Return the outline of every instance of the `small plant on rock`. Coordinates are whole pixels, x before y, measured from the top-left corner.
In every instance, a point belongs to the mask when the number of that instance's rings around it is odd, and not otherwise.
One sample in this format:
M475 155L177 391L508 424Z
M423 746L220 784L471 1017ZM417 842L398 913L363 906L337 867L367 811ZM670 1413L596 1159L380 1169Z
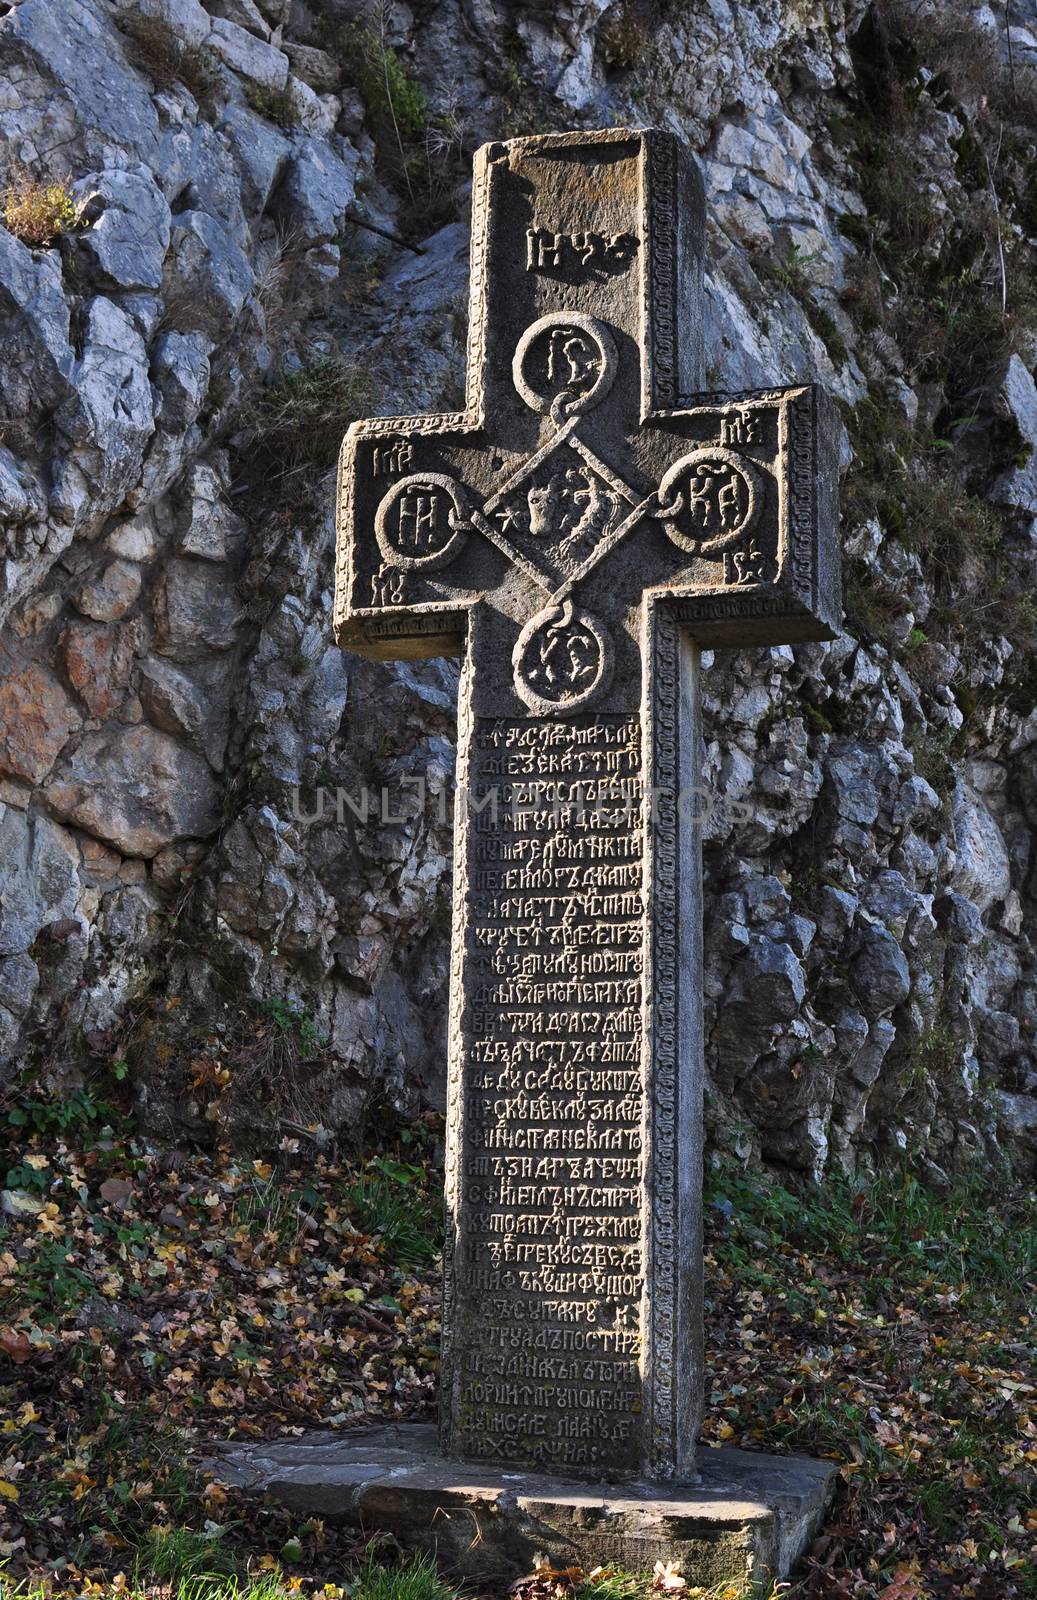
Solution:
M37 182L29 178L22 178L8 187L0 198L0 215L7 230L22 242L32 247L46 247L54 244L60 236L76 227L78 220L75 203L66 184L61 182Z
M298 120L294 101L291 94L286 90L278 90L256 83L250 82L245 84L245 96L251 108L260 115L285 129L293 127Z
M283 470L308 466L327 468L334 462L347 426L370 405L371 386L367 377L357 366L336 355L319 355L295 369L287 368L257 394L248 423L248 446Z
M161 19L132 11L120 19L119 26L128 40L128 53L133 64L151 80L156 90L172 88L179 85L186 87L197 100L203 100L213 92L220 80L219 69L211 52L187 44Z
M629 70L644 62L651 45L651 31L647 21L635 0L620 0L620 4L612 6L603 14L598 36L602 56L607 67L616 70Z

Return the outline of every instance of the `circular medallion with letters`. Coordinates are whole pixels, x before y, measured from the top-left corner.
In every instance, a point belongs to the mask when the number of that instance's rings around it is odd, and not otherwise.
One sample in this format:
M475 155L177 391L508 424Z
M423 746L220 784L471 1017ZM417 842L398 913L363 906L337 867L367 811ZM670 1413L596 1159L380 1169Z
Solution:
M397 481L382 499L375 516L375 534L385 563L403 570L433 570L447 565L460 551L468 526L461 485L446 474L428 473L410 475Z
M550 415L556 422L587 411L604 399L615 379L617 364L616 346L607 325L588 315L574 312L549 314L532 323L519 340L513 360L513 381L520 396L533 410Z
M587 612L574 606L570 599L536 613L521 631L512 655L516 692L531 710L542 715L582 708L607 688L612 677L613 659L611 641L601 624Z
M708 446L682 457L665 473L658 491L659 510L654 514L661 518L667 535L679 549L695 554L713 555L733 546L749 532L759 516L763 501L763 488L759 472L749 459L725 448Z

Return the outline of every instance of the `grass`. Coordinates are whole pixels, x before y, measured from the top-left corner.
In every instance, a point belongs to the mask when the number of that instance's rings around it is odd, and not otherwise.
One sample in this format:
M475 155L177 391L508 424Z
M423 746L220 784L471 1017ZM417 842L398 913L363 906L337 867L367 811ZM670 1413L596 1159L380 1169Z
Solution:
M351 1209L366 1230L379 1239L388 1257L405 1266L429 1266L438 1252L437 1231L427 1205L400 1191L389 1179L363 1177L348 1192L348 1200Z
M131 1577L124 1574L106 1584L89 1583L83 1592L91 1600L154 1600L158 1593L166 1600L288 1600L299 1591L296 1583L278 1567L268 1572L217 1570L218 1542L212 1538L185 1540L183 1529L159 1536L135 1567ZM385 1564L370 1553L354 1570L342 1574L346 1583L327 1582L318 1592L328 1600L428 1600L454 1600L457 1590L440 1577L431 1558L423 1554ZM54 1590L48 1582L12 1581L0 1573L0 1600L50 1600Z
M247 1600L300 1593L309 1600L447 1600L430 1564L402 1564L352 1534L213 1482L196 1457L198 1441L427 1417L437 1384L440 1118L378 1124L367 1160L348 1159L317 1139L271 1134L266 1156L200 1149L139 1141L129 1115L132 1080L113 1068L73 1097L49 1099L31 1082L9 1092L0 1112L8 1152L0 1177L39 1208L0 1222L2 1448L0 1452L0 1555L12 1572L1 1600L30 1600L27 1584L47 1572L54 1600L125 1595L177 1600ZM851 1600L883 1600L900 1573L917 1573L919 1593L947 1600L1031 1600L1026 1583L1037 1554L1037 1195L1017 1182L958 1181L936 1194L908 1170L793 1189L741 1169L717 1168L707 1180L707 1403L702 1445L805 1452L837 1459L842 1487L824 1534L824 1558L797 1573L796 1600L826 1600L849 1575ZM612 1571L605 1575L531 1573L513 1600L647 1600L661 1592L646 1576ZM953 1072L956 1042L943 1024L922 1039L911 1073Z
M76 206L68 186L61 182L40 182L24 176L6 188L0 196L0 215L7 230L24 244L35 248L50 247L64 234L74 229L78 222Z
M422 236L455 217L454 189L468 174L464 124L456 111L431 112L425 91L418 78L388 41L385 0L376 0L368 20L346 23L324 16L316 23L311 41L331 55L341 66L345 79L356 87L363 99L381 176L400 193L404 203L400 221L405 235Z
M286 130L294 127L298 119L294 100L289 91L276 89L251 81L246 81L244 90L246 99L251 108L260 115Z
M846 1593L883 1599L900 1574L918 1576L917 1594L1027 1596L1037 1550L1037 1429L1032 1420L1037 1340L1031 1314L1037 1285L1037 1193L961 1180L940 1196L903 1171L858 1184L834 1179L823 1192L764 1188L737 1173L719 1173L709 1199L715 1223L707 1263L712 1380L706 1435L712 1441L831 1456L841 1462L842 1491L828 1527L826 1559L833 1576L856 1573L860 1582ZM808 1564L795 1595L814 1598L830 1593L824 1569Z
M274 471L309 466L328 469L335 462L344 434L350 423L370 408L373 388L367 375L357 365L336 356L318 355L301 367L283 369L271 383L258 391L246 426L247 448Z
M368 1557L350 1585L350 1600L452 1600L457 1590L441 1577L431 1556L421 1553L394 1566L387 1566L373 1557Z
M221 80L220 67L211 52L202 47L188 45L161 18L147 16L135 10L120 15L116 24L127 39L127 52L133 64L151 80L156 90L170 89L183 85L201 102L211 96Z

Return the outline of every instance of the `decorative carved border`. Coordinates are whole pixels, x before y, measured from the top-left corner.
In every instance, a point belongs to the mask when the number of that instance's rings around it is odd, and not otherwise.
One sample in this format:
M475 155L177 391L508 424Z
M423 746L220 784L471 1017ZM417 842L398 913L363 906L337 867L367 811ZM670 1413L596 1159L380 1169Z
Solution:
M677 198L677 147L672 135L651 129L642 135L642 209L645 237L642 318L642 412L645 417L653 410L670 408L677 403Z
M469 851L467 804L461 803L455 806L449 1006L447 1045L447 1109L444 1178L445 1235L444 1239L439 1406L439 1437L441 1453L450 1456L454 1447L454 1422L458 1413L458 1379L454 1335L458 1252L464 1248L460 1225L462 1193L465 1105L464 994L463 971L467 947ZM461 675L458 704L456 793L463 797L471 793L474 734L472 658L468 659Z
M679 626L671 606L645 603L644 644L644 741L646 784L645 821L646 975L644 1180L646 1305L644 1319L645 1435L646 1468L653 1479L672 1479L678 1468L679 1389L682 1384L695 1381L695 1375L678 1371L678 1332L680 1317L678 1178L677 1174L679 909L678 892L681 678Z
M814 390L804 389L789 395L781 414L781 448L786 463L788 563L795 593L805 606L816 609L818 576L817 517L815 478L817 459L817 419Z

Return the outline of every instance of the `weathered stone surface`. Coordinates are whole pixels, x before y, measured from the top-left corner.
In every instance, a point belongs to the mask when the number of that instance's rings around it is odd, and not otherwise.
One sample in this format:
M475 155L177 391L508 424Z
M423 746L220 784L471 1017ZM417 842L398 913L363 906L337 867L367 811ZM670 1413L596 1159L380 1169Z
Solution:
M145 659L140 665L140 694L145 713L156 726L168 732L185 737L204 753L216 771L221 771L229 730L230 709L225 685L218 670L194 677L159 657Z
M214 16L223 17L263 39L269 39L271 31L269 23L253 0L213 0L211 10Z
M134 561L117 559L106 566L97 577L87 582L76 596L76 605L83 614L99 622L111 622L123 617L135 603L141 591L143 577L141 567Z
M704 166L711 219L705 265L705 385L728 390L818 378L852 408L868 390L885 398L855 418L875 446L904 423L928 439L938 406L979 414L941 461L1005 521L989 592L982 577L959 640L926 547L908 549L889 516L844 514L842 536L856 587L896 613L853 623L840 641L751 659L719 654L703 673L707 779L715 802L703 829L712 914L706 931L708 1126L711 1143L738 1161L774 1160L779 1139L798 1168L814 1164L827 1128L827 1163L860 1174L916 1148L947 1170L985 1168L1013 1150L1024 1173L1037 1159L989 1114L992 1093L1037 1094L1034 836L1037 820L1033 713L1024 651L991 628L996 590L1034 591L1032 340L1013 313L1019 351L998 392L961 404L916 379L890 327L866 331L854 292L869 263L843 231L875 226L860 192L861 1L710 8L699 1L653 15L644 60L618 71L602 50L611 15L517 11L526 80L549 96L557 83L603 107L585 120L642 123L647 80L653 113L682 130ZM78 266L76 240L33 251L0 229L0 609L4 675L38 662L61 678L62 609L109 553L145 566L141 612L175 551L186 474L236 429L260 375L328 350L374 376L378 410L417 414L456 402L464 387L468 213L464 166L447 157L430 238L421 239L420 212L377 172L361 96L343 89L335 134L303 130L355 175L348 215L318 219L323 240L310 251L291 219L268 209L300 137L246 104L246 81L219 62L222 84L200 109L182 85L155 88L115 26L133 7L123 0L24 0L0 19L0 150L5 171L68 182L117 171L150 172L179 224L192 210L210 218L209 242L181 228L157 290L109 290L133 334L115 364L95 336L92 361L77 369L97 282ZM327 647L324 624L332 556L325 492L310 473L293 476L284 516L256 515L245 470L229 503L246 519L250 625L237 648L183 664L192 680L216 662L223 700L236 704L227 794L253 794L256 770L278 825L277 894L259 877L235 885L233 928L207 890L234 871L221 844L200 864L192 978L170 974L207 1026L214 967L241 971L243 1001L287 988L328 1038L343 1086L321 1104L325 1124L352 1117L372 1082L405 1108L442 1101L451 829L432 813L360 828L346 845L333 793L429 770L439 796L452 779L457 672L449 661L365 667ZM427 92L436 135L456 121L473 141L504 126L505 34L481 3L463 17L457 0L431 0L429 7L391 10L391 44ZM966 219L987 214L988 178L960 159L961 134L985 137L968 105L935 104L947 84L927 42L907 148L934 231L926 273L954 258ZM882 921L869 885L891 869L936 906L948 957L905 943L912 992L863 1037L846 967L857 907ZM752 1038L717 1029L737 982L740 928L789 947L807 974L804 1004L757 1060ZM983 908L953 890L952 785L940 775L951 743L955 768L993 817L1007 850L1012 887ZM163 918L135 915L123 925L140 946L109 943L103 898L118 881L118 856L80 911L90 942L90 984L110 982L106 1004L162 952ZM803 957L797 930L734 917L745 875L777 875L817 932ZM44 965L19 1048L45 1049L79 969ZM932 1070L918 1041L941 1022L945 1000L980 1065ZM801 1025L813 1044L797 1065L814 1109L790 1129L782 1092L758 1093L791 1055ZM256 0L284 50L308 46L324 5ZM203 45L212 21L197 0L144 0L189 46ZM140 446L110 424L127 393L141 410L149 386L156 430ZM1019 1021L1019 1049L995 1061L995 1040L989 1013ZM101 358L115 368L105 407L79 401ZM1006 71L1004 19L992 13L972 71L995 49ZM329 790L322 821L297 821L295 782L310 813L319 773ZM993 794L973 780L975 758L1003 767L1006 787ZM874 821L839 816L837 802L844 778ZM353 215L420 244L422 255L351 225ZM24 779L0 779L2 793L21 809L31 802ZM1033 130L1006 125L1005 151L1025 148ZM1017 979L997 953L1005 940L1016 955ZM834 140L833 106L852 111ZM1012 242L1025 272L1031 261L1024 238ZM868 465L851 467L868 498ZM145 716L131 697L114 714ZM794 291L772 271L792 265Z
M223 562L234 552L244 536L244 525L223 500L223 483L208 463L200 463L194 470L186 486L185 500L178 517L175 545L179 553L215 562Z
M20 670L0 676L0 773L34 784L43 781L70 735L83 720L57 678L46 668L34 663Z
M162 265L170 238L171 214L169 204L149 172L143 168L132 170L113 169L80 181L74 190L84 231L76 236L76 244L85 270L91 272L100 287L118 290L158 289L162 282Z
M210 768L203 758L160 731L143 726L95 732L84 737L70 761L50 779L43 796L52 814L115 846L123 855L148 858L167 845L183 838L204 837L213 831L218 817L217 789Z
M1037 386L1031 373L1018 354L1013 354L1009 361L1002 387L1003 404L1017 429L1025 459L1022 464L1001 475L994 488L993 497L1004 504L1033 516L1037 515Z
M284 90L288 72L288 58L283 52L266 41L256 37L237 24L222 17L215 17L207 43L231 68L249 80L272 90Z
M342 65L325 51L308 45L289 42L284 47L295 76L317 91L325 93L337 89L342 81Z
M242 188L250 206L260 213L265 209L292 153L292 142L279 130L244 106L230 105L225 110L220 128L228 137L241 173Z
M234 325L253 286L254 276L247 258L224 222L203 210L179 212L173 222L169 255L166 265L166 279L177 283L184 298L178 309L183 331L197 331L218 337Z
M433 1429L415 1425L358 1430L348 1435L312 1434L305 1440L224 1446L212 1462L217 1478L252 1493L268 1493L299 1514L390 1531L405 1548L433 1550L445 1569L474 1583L498 1582L530 1572L538 1555L557 1567L651 1569L656 1561L673 1562L691 1588L733 1584L762 1599L797 1560L818 1527L837 1478L834 1463L724 1449L705 1451L694 1488L634 1483L621 1490L527 1473L509 1473L445 1463L436 1457Z
M301 142L274 199L274 207L286 221L300 230L302 237L309 243L336 238L342 231L346 212L355 197L356 157L347 163L315 139L308 137Z
M192 48L198 48L204 44L211 30L211 17L199 0L132 0L131 9L146 17L154 19L171 29L174 34Z
M155 595L156 648L173 660L187 662L212 652L229 649L235 641L239 612L232 581L224 568L217 571L209 561L178 559L168 563Z
M833 509L835 428L821 394L801 388L700 405L702 197L698 173L673 137L611 130L489 145L476 155L468 409L455 416L354 423L343 451L336 619L341 642L381 660L466 652L458 745L463 804L455 833L441 1439L447 1456L584 1476L682 1481L691 1472L701 1404L701 884L697 812L687 805L700 771L700 649L834 637L840 580ZM768 1031L791 1019L806 995L805 975L791 943L751 934L746 994ZM775 877L748 882L743 904L806 954L815 931ZM554 1338L553 1355L508 1336L534 1326ZM819 1120L810 1095L796 1109L796 1121Z
M30 815L0 803L0 859L4 867L4 892L0 905L0 956L18 955L30 949L42 927L72 916L76 908L79 891L79 854L71 834L44 817Z
M186 333L166 332L155 343L152 359L152 380L160 398L156 409L156 422L177 433L183 432L196 420L207 396L211 375L210 356L213 347L212 341L199 332Z
M105 718L111 715L125 698L137 635L136 629L129 623L110 627L73 622L63 632L59 646L63 667L68 680L93 716Z
M1011 868L1003 836L994 817L981 797L962 784L956 788L952 816L953 838L956 861L950 879L954 887L985 910L994 902L1004 899L1011 885Z

